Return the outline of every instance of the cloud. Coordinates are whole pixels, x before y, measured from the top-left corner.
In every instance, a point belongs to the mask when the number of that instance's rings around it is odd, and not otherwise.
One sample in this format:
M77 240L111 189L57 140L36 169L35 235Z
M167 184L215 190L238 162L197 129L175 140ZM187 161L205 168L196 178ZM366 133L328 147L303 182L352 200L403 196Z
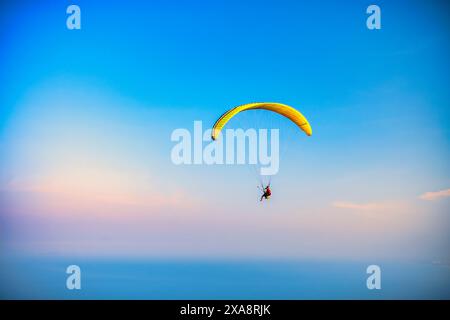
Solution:
M442 190L434 192L427 192L419 196L420 199L430 201L438 200L440 198L450 197L450 189L445 189L447 190Z
M400 209L404 207L401 203L383 202L361 203L357 203L345 201L337 201L332 203L332 206L336 208L363 211L382 211L396 209Z
M179 188L174 188L158 190L154 188L146 180L131 172L117 172L105 170L69 170L53 175L33 179L17 180L11 181L4 186L0 186L0 192L8 193L9 202L16 208L21 208L25 211L53 213L61 214L75 212L79 214L85 212L90 215L94 212L98 214L105 213L110 216L115 213L121 214L125 211L129 216L132 212L139 213L155 212L157 210L169 209L182 212L196 210L202 205L202 201L191 194L186 190Z

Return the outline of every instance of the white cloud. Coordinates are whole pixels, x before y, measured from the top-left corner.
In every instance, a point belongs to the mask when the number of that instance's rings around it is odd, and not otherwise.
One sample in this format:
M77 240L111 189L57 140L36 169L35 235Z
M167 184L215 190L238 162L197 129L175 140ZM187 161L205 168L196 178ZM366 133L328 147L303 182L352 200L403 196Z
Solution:
M405 206L399 203L385 202L381 202L361 203L357 203L345 201L337 201L332 203L332 206L336 208L363 211L382 211L396 209L401 209Z

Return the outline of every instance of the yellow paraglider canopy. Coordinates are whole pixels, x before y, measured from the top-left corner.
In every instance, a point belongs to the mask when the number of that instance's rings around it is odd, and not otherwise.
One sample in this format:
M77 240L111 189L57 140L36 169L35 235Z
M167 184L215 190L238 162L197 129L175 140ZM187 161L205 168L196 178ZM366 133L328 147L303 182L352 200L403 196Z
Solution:
M212 139L216 140L221 131L228 121L240 112L248 110L261 109L272 111L284 116L292 121L303 131L309 136L313 135L312 134L312 129L307 119L297 110L290 106L280 103L265 102L261 103L252 103L241 105L229 110L222 115L215 123L212 130Z

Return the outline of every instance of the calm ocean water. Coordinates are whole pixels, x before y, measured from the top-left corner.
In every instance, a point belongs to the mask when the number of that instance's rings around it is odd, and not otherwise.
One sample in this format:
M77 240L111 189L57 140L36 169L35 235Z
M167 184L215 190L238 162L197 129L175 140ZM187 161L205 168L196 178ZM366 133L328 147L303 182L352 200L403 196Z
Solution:
M279 261L221 261L129 260L36 258L0 260L0 293L2 298L13 299L208 299L450 299L450 268L444 265L400 263L379 263L382 270L382 290L367 290L366 285L366 268L371 262L297 261L293 262ZM82 271L82 290L66 290L66 267L71 264L78 264Z

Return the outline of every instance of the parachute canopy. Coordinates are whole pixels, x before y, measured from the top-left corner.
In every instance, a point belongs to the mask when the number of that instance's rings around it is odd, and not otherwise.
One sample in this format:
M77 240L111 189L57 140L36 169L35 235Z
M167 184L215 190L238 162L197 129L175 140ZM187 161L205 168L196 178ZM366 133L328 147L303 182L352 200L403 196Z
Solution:
M303 131L309 136L313 135L312 134L312 130L310 125L307 119L297 110L290 106L283 104L279 103L267 102L261 103L251 103L238 106L229 110L222 115L215 123L212 130L212 139L216 141L216 139L227 122L237 114L243 111L249 110L260 109L272 111L277 113L289 119L293 122Z

